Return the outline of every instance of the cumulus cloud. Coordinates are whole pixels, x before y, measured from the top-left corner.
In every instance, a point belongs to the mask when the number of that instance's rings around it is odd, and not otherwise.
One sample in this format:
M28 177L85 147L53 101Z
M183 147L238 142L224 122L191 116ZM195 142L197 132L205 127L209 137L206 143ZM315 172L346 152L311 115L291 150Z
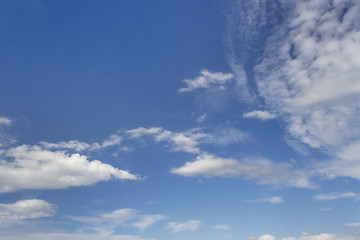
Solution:
M353 236L347 237L339 237L334 234L323 233L316 235L310 235L304 232L303 232L301 237L300 238L292 237L286 237L281 239L284 240L357 240L357 238ZM259 240L274 240L278 239L274 236L270 235L264 235L260 237Z
M296 169L289 163L284 162L280 163L274 163L266 159L251 159L240 162L234 159L228 158L219 158L207 153L204 153L196 157L195 161L186 163L181 167L172 169L171 173L189 177L199 177L199 176L211 178L211 177L242 178L248 180L254 180L260 184L265 184L280 185L292 187L307 188L314 188L315 186L310 182L309 177L306 172Z
M38 146L23 145L0 152L1 161L0 162L0 172L3 172L0 176L0 193L16 191L22 189L56 189L65 188L73 186L88 186L96 183L100 181L106 181L111 179L132 180L137 180L140 176L133 175L127 171L118 169L110 165L101 162L97 160L89 161L87 156L76 153L70 154L63 151L51 151Z
M206 69L200 71L200 75L193 79L184 79L183 81L186 85L186 87L178 90L179 93L183 93L192 91L199 88L207 88L214 87L220 89L224 89L226 84L232 80L234 76L232 73L227 73L227 74L219 72L211 72Z
M0 117L0 126L3 125L7 126L11 125L12 122L13 121L8 118L4 117Z
M37 199L30 199L26 200L21 200L14 203L4 204L0 204L0 221L7 220L5 221L19 220L39 218L52 216L56 214L56 207L53 205L43 200Z
M246 118L250 118L259 119L263 121L269 120L271 119L275 119L277 117L276 114L269 113L268 111L254 110L255 111L248 112L243 114L243 117Z
M184 222L168 222L166 228L167 229L171 229L174 233L183 232L193 232L197 231L200 227L201 226L201 222L198 220L188 220Z
M110 213L103 214L97 217L71 217L72 220L76 221L90 224L97 228L111 229L111 230L117 226L124 226L122 227L130 226L138 228L141 231L143 231L150 226L159 221L165 219L165 216L157 214L143 214L138 211L134 209L127 208L123 209L116 210Z
M280 196L274 196L276 197L262 198L248 201L251 202L268 202L274 204L280 204L284 202L283 198Z
M322 200L334 200L344 198L348 198L359 197L359 195L352 192L344 192L346 193L336 194L318 194L314 196L314 199L319 201Z
M201 142L206 141L211 138L211 135L204 133L200 132L198 128L192 129L188 131L182 132L174 132L164 129L160 127L155 127L147 128L141 127L135 129L127 130L126 132L130 138L135 139L140 138L146 135L152 136L156 142L165 142L169 144L171 150L176 152L181 151L192 153L199 153L200 149L197 147Z

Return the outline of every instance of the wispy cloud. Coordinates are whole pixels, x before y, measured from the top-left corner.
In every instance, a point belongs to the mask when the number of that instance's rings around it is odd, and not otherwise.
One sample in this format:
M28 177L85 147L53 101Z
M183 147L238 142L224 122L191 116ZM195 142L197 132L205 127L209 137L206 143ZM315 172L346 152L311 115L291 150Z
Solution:
M20 146L1 151L0 154L1 159L11 159L11 161L4 160L0 161L0 172L3 172L0 176L0 192L11 192L23 189L56 189L65 188L73 186L86 186L94 184L100 181L106 181L111 179L132 180L137 180L140 176L133 175L127 171L118 169L110 165L101 162L97 160L89 161L87 156L76 153L70 154L63 151L51 151L38 146L21 145Z
M228 225L224 224L222 225L215 225L211 228L218 230L221 230L228 231L233 229Z
M89 224L95 228L108 229L113 230L117 226L130 227L128 226L137 228L141 231L143 231L155 223L162 220L166 218L165 216L157 214L143 214L137 210L128 208L116 210L110 213L102 214L101 216L93 217L70 217L72 220Z
M314 196L314 199L319 201L324 200L334 200L338 199L347 198L359 197L359 195L354 193L355 192L345 192L345 193L327 194L318 194Z
M211 178L211 177L242 178L248 180L254 180L258 182L258 184L263 184L280 185L292 187L307 188L314 188L315 186L310 182L308 174L301 170L293 169L293 166L289 163L281 162L283 163L274 163L266 159L260 159L262 158L245 160L241 162L230 158L220 158L207 153L204 153L196 157L195 161L186 163L181 167L172 169L170 173L181 175L187 177L199 177L199 176Z
M200 71L200 75L195 78L191 79L184 79L183 81L186 85L186 87L178 90L179 93L183 93L192 91L199 88L208 88L213 87L219 89L224 89L226 84L232 80L234 76L232 73L227 73L215 72L211 72L206 69Z
M13 121L8 118L4 117L0 117L0 126L3 125L7 126L11 125L12 122Z
M263 121L274 119L277 117L276 114L270 113L268 111L254 110L255 111L248 112L243 114L243 117L246 118L250 118L259 119Z
M247 201L249 202L268 202L272 204L280 204L284 202L283 198L280 196L273 196L275 197L263 198L252 200Z
M135 139L140 138L147 135L153 136L154 140L157 142L165 142L170 144L171 150L176 152L181 151L192 153L200 153L198 146L201 142L211 139L211 135L198 131L201 129L196 128L183 132L174 132L164 129L160 127L155 127L147 128L141 127L125 131L130 139Z
M174 233L183 232L193 232L197 231L200 227L201 226L201 222L198 220L188 220L184 222L168 222L166 228L164 229L171 229Z

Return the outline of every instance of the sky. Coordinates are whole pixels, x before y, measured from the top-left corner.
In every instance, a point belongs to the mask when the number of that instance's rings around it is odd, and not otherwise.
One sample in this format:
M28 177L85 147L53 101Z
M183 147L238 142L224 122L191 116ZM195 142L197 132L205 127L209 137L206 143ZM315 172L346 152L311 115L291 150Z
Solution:
M200 240L360 240L360 2L355 0L315 0L311 1L259 0L138 1L126 0L61 0L2 0L0 7L0 240L75 240L79 239L100 240Z

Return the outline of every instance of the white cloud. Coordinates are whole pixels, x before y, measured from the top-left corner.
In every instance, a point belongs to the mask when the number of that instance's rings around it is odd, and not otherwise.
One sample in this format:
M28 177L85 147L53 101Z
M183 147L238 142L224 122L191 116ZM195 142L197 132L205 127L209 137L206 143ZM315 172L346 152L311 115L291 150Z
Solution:
M272 119L275 119L277 117L276 114L268 113L270 112L266 111L255 110L247 113L245 113L243 115L243 117L248 118L260 119L260 120L264 121Z
M228 231L232 229L230 226L226 225L216 225L211 228L218 230L223 230Z
M44 148L49 149L59 149L74 150L79 152L84 151L95 151L104 148L116 145L120 145L121 141L122 141L122 137L116 134L112 134L106 139L101 143L97 143L97 142L93 143L89 143L83 142L76 140L71 140L67 142L62 141L62 142L55 143L51 143L44 141L40 142L39 144L43 146Z
M227 145L233 143L238 143L245 142L250 137L245 132L237 128L231 126L225 125L219 125L213 129L212 136L212 138L208 141L214 143L221 146Z
M174 233L183 232L194 232L198 230L201 225L201 222L198 220L188 220L184 222L168 222L166 228L167 229L171 229Z
M124 170L117 169L110 165L101 162L97 160L89 161L85 155L81 155L77 153L73 154L69 154L63 151L52 151L36 146L23 145L0 152L0 157L4 158L0 162L0 193L16 191L22 189L56 189L65 188L73 186L86 186L94 184L100 181L106 181L112 179L135 180L140 178ZM6 159L11 159L11 161L5 160Z
M19 220L39 218L45 217L49 217L55 215L56 211L56 207L53 205L43 200L37 199L31 199L27 200L21 200L14 203L6 204L0 204L0 221L7 220L5 221Z
M264 235L260 237L259 240L275 240L275 237L271 235Z
M0 117L0 126L3 125L7 126L11 125L12 122L13 121L8 118L4 117Z
M197 118L197 122L200 123L204 122L206 119L207 115L205 112L204 114L200 116Z
M165 142L169 144L172 151L183 151L191 153L199 153L200 149L197 146L202 142L207 140L211 138L211 135L200 132L198 128L195 128L188 131L182 132L173 132L164 129L160 127L155 127L147 128L141 127L135 129L127 130L126 133L130 136L128 137L134 139L143 137L144 135L148 135L152 136L156 142Z
M195 161L186 163L181 168L172 168L171 173L189 177L196 177L201 176L210 178L213 177L238 178L243 178L247 180L254 180L261 184L284 185L284 186L304 188L315 188L314 187L309 180L309 176L304 171L293 169L293 165L284 162L280 163L274 163L266 159L248 159L250 160L240 162L230 158L219 158L207 153L203 153L197 157Z
M101 228L108 229L112 229L117 226L130 226L138 228L141 231L143 231L155 223L161 220L165 219L165 216L156 214L143 214L138 211L134 209L126 208L128 209L122 209L116 210L110 213L104 214L100 216L96 217L71 217L72 220L76 221L90 224L97 227L101 226Z
M280 204L284 202L283 198L280 196L274 196L276 197L262 198L248 201L251 202L268 202L274 204Z
M201 88L206 88L215 87L220 89L224 89L226 84L232 80L234 76L232 73L227 73L227 74L219 72L217 72L213 73L205 69L200 71L200 76L197 77L193 79L184 79L183 81L186 85L186 87L184 88L179 89L178 92L181 93L189 92L196 89Z
M317 200L333 200L337 199L346 198L358 197L359 195L352 192L345 192L347 193L335 194L318 194L314 196L314 199Z

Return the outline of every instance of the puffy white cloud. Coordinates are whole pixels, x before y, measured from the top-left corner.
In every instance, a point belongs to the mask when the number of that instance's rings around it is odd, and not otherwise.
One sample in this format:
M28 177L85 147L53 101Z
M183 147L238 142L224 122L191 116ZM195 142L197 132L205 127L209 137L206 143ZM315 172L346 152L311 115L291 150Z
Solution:
M155 127L147 128L142 127L134 129L128 130L126 132L129 136L129 138L140 138L145 135L149 135L153 137L156 142L166 142L171 146L171 150L176 152L179 151L183 151L191 153L199 153L200 149L197 146L203 141L208 141L211 137L211 135L200 132L198 128L192 129L188 131L182 132L173 132L164 129L160 127Z
M117 226L130 226L135 227L142 231L157 222L161 220L165 219L165 216L156 214L143 214L138 211L134 209L127 208L123 209L116 210L110 213L103 214L97 217L71 217L72 220L76 221L90 224L99 228L99 227L107 229L112 229Z
M250 160L240 162L230 158L219 158L207 153L203 153L197 157L195 161L186 163L181 167L172 169L171 173L189 177L196 177L201 176L210 178L213 177L238 178L243 178L247 180L254 180L261 184L284 185L284 186L304 188L314 188L315 186L310 182L309 177L306 172L299 170L293 169L293 166L289 163L281 162L283 163L274 163L266 159L248 159Z
M264 235L260 237L259 240L275 240L275 237L271 235Z
M52 151L36 146L23 145L0 152L1 161L0 162L0 193L16 191L22 189L56 189L65 188L73 186L86 186L94 184L100 181L106 181L111 179L132 180L137 180L139 177L130 173L127 171L118 169L110 165L101 162L97 160L89 161L85 155L81 155L77 153L73 154L69 154L63 151Z
M228 225L216 225L211 228L218 230L223 230L227 231L233 229Z
M275 119L277 117L276 114L269 113L268 111L254 110L255 111L248 112L243 114L243 117L248 118L260 119L260 120L264 121L272 119Z
M0 221L7 220L5 221L20 220L38 218L47 217L52 216L56 214L56 207L53 205L43 200L37 199L29 199L27 200L21 200L14 203L6 204L0 204Z
M186 87L184 88L179 89L178 92L181 93L189 92L196 89L201 88L206 88L215 87L220 89L224 89L225 88L225 84L229 82L233 79L234 75L231 73L224 74L226 73L217 72L213 73L205 69L200 71L200 76L197 77L193 79L184 79L183 81L186 85Z
M183 232L193 232L197 231L200 227L201 226L201 222L198 220L188 220L184 222L168 222L166 228L167 229L171 229L174 233Z
M337 199L346 198L358 197L359 195L352 192L345 192L347 193L335 194L318 194L314 196L314 199L317 200L333 200Z
M284 202L283 198L280 196L274 196L276 197L262 198L248 201L251 202L268 202L274 204L280 204Z
M357 238L352 236L348 237L337 237L336 234L320 233L322 234L314 235L310 235L304 232L303 232L301 237L300 238L292 237L286 237L281 239L284 240L357 240ZM270 235L264 235L260 237L259 240L274 240L278 239L274 236Z
M0 126L3 125L7 126L11 125L12 122L13 121L8 118L4 117L0 117Z

